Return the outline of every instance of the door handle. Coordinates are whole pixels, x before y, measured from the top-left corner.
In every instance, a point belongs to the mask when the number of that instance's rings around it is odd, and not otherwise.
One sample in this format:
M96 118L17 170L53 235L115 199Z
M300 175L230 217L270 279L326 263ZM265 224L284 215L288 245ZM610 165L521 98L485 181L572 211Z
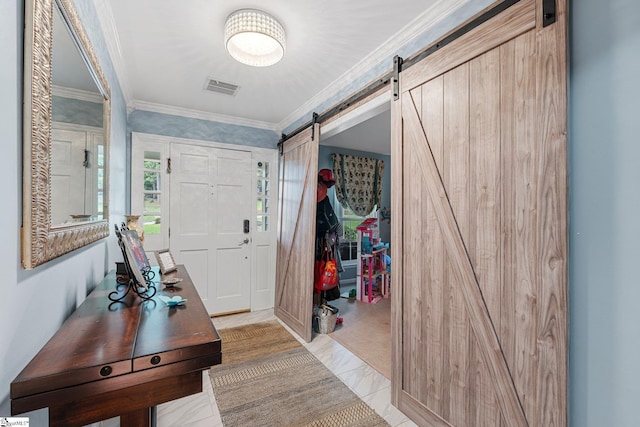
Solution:
M237 245L240 246L250 243L250 239L248 238L246 238Z

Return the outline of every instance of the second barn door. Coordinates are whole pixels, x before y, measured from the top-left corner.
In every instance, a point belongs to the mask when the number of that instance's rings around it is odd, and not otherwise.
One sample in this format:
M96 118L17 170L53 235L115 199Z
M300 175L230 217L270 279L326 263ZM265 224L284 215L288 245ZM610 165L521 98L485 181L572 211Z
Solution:
M312 335L313 284L314 256L315 219L317 203L317 182L319 139L319 124L311 127L283 143L280 167L280 179L277 259L276 282L275 314L298 334L307 341L311 341Z
M394 196L394 305L393 316L394 348L393 402L422 426L566 426L567 325L566 266L566 107L564 2L558 1L558 22L542 28L541 1L521 0L434 54L400 73L400 99L392 104Z

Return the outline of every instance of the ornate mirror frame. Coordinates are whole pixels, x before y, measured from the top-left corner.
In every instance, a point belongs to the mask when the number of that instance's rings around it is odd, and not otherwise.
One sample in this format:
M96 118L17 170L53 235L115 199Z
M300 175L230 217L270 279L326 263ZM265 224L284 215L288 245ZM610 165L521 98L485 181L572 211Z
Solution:
M73 4L73 0L26 0L25 5L24 69L23 165L23 222L21 230L23 268L31 269L48 261L98 240L109 236L108 209L108 188L110 121L110 88ZM104 184L104 213L102 219L51 227L51 189L52 67L53 17L55 7L59 7L78 44L104 98L103 107L103 133L105 147Z

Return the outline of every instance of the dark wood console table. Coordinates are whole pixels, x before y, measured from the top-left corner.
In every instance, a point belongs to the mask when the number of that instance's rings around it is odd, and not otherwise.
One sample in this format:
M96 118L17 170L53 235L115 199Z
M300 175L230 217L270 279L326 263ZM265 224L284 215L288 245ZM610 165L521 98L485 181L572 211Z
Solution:
M48 407L50 426L80 426L117 416L121 418L121 427L150 425L151 408L159 404L202 391L202 371L221 362L221 343L220 338L184 266L179 266L177 271L164 276L184 278L174 289L157 284L158 291L152 300L145 301L135 295L128 296L121 302L111 302L107 295L116 288L115 272L111 272L90 294L10 385L11 411L13 415ZM179 295L188 300L185 305L170 308L157 297Z

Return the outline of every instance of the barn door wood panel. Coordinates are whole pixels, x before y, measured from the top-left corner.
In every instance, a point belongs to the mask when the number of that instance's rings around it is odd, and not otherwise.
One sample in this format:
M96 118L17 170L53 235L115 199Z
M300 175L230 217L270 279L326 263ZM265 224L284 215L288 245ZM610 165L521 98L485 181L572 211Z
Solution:
M542 29L541 10L536 2L523 0L400 75L400 100L392 103L393 219L394 265L402 266L393 270L394 297L393 306L393 403L420 425L465 426L533 426L566 425L566 257L566 154L565 5L558 1L558 22Z
M319 124L284 142L280 166L280 177L279 208L275 310L276 316L282 320L307 342L311 341L312 336L313 280L315 221L317 202L317 174L319 139Z

